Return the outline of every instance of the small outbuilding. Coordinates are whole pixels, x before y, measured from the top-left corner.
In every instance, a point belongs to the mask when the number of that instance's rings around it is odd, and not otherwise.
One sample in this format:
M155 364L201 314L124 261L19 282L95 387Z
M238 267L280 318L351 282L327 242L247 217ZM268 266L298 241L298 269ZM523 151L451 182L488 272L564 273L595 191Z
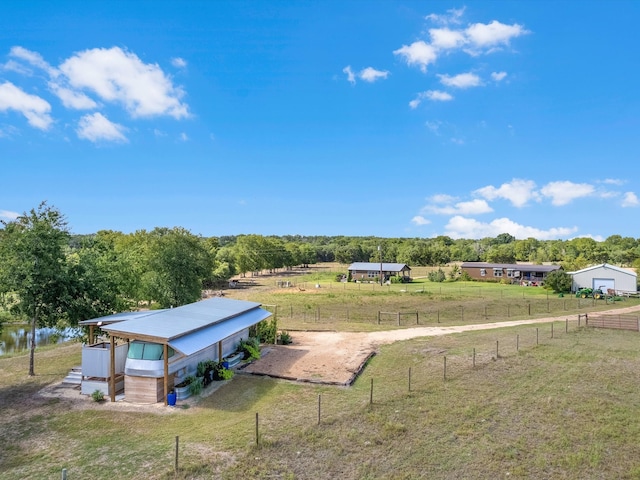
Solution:
M573 277L572 290L575 292L583 288L599 289L606 293L624 294L637 292L637 273L632 270L619 267L604 263L569 273Z
M469 275L473 280L490 281L500 281L505 280L514 283L520 283L524 285L538 286L543 284L547 275L551 272L561 269L561 267L556 265L507 264L479 262L464 262L461 266L461 270Z
M83 345L82 356L82 393L89 394L99 388L115 402L116 393L124 391L125 400L134 403L155 403L167 399L167 393L186 376L194 373L199 362L207 360L221 361L235 352L240 341L249 337L249 328L270 317L271 313L263 309L259 303L217 297L170 309L139 312L127 312L80 322L80 326L89 326L89 344ZM95 342L94 332L96 327L109 334L109 341Z
M391 276L401 277L403 281L409 281L411 269L408 265L401 263L389 263L359 262L355 262L348 267L348 271L352 280L357 281L370 281L379 280L381 275L386 282Z

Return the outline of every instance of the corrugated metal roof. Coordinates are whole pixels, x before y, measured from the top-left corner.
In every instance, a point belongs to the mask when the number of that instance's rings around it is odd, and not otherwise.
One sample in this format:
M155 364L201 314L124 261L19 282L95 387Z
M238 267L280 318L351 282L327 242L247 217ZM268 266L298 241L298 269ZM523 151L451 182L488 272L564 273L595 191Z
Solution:
M348 270L365 271L380 271L381 267L381 263L369 262L356 262L351 264L348 268ZM406 264L400 263L386 263L382 262L382 270L385 272L399 272L406 268L406 269L411 270Z
M217 323L176 339L169 341L168 345L186 355L190 355L199 351L232 335L254 325L272 315L271 313L260 308L255 308L225 321Z
M637 277L637 273L631 270L630 270L605 263L601 264L592 266L576 271L571 272L567 272L573 275L587 272L592 270L601 269L611 269L624 274Z
M527 272L549 272L558 270L562 267L555 265L539 265L517 264L488 263L485 262L463 262L460 268L497 268L510 269Z
M261 305L260 303L216 297L191 304L120 322L101 328L111 334L127 338L135 338L136 336L155 337L159 342L164 343L170 340L175 339L254 309L258 309Z
M78 322L78 324L83 326L90 325L95 325L102 324L106 325L133 319L145 317L163 312L165 310L155 310L151 311L146 311L124 312L114 314L93 319Z

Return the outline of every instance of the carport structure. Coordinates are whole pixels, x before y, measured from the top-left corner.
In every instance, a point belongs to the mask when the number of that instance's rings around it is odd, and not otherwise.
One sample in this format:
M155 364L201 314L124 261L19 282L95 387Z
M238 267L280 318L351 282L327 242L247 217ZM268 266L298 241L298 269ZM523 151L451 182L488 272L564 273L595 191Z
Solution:
M167 394L173 386L173 376L179 370L193 369L203 359L216 357L219 362L225 354L232 353L236 347L234 339L248 336L248 329L261 321L270 317L271 313L263 309L259 303L216 297L180 307L165 310L144 312L131 312L80 322L90 328L90 339L96 326L109 334L110 339L109 372L109 392L111 401L115 401L116 393L116 339L120 338L128 342L137 341L162 347L162 376L152 369L147 372L140 370L139 365L135 368L125 367L125 383L145 379L148 385L139 388L153 388L158 390L158 396L162 395L166 405Z

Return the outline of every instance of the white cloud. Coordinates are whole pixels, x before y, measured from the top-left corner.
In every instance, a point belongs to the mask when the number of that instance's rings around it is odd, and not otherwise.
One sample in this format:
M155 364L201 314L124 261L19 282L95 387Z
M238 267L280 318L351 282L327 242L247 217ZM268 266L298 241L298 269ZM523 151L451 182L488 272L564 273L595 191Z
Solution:
M503 79L507 77L507 73L503 71L504 72L492 72L491 75L492 79L497 82L499 82L503 80Z
M493 210L485 200L475 199L475 200L459 202L452 205L446 205L442 206L430 205L425 206L421 211L442 215L475 215L493 212Z
M187 105L181 102L183 94L182 89L173 85L170 78L166 76L157 64L145 64L134 54L115 47L109 49L97 48L80 52L66 60L60 65L60 70L68 79L70 85L77 89L87 89L93 91L104 101L122 103L132 116L137 117L168 115L177 119L189 116Z
M371 67L368 67L359 72L359 77L363 80L371 83L376 81L380 79L386 79L390 73L387 71L383 71L377 70Z
M355 76L354 72L352 70L350 65L349 65L344 68L343 67L343 71L347 76L347 81L353 85L356 83Z
M607 184L620 186L626 183L626 181L622 179L603 179L601 183Z
M566 205L575 199L589 196L593 194L595 189L591 184L579 184L568 181L557 181L555 182L550 182L541 189L541 193L546 197L550 197L552 205L557 206Z
M33 74L32 70L24 65L13 60L8 60L2 67L2 69L15 72L22 75L31 75Z
M433 133L436 135L440 134L439 129L440 131L441 122L437 121L436 122L428 121L426 123L425 121L425 126Z
M21 215L18 213L6 210L0 210L0 218L3 218L11 221L16 219Z
M500 45L508 45L511 39L530 33L522 26L517 24L507 25L495 20L488 24L477 23L469 26L464 32L469 42L476 47L485 48L494 47Z
M437 194L432 196L428 199L431 203L444 204L449 204L454 202L457 201L457 198L453 196L446 194Z
M52 91L62 102L65 107L71 109L82 110L93 109L98 106L96 102L83 93L71 90L56 83L52 82L49 85Z
M466 42L466 38L462 32L445 28L440 29L430 29L429 34L431 38L431 45L437 49L442 50L456 49L462 47Z
M431 221L422 216L419 215L412 217L411 222L416 225L421 226L427 225L431 223Z
M539 194L535 191L536 183L530 180L514 179L508 183L503 183L500 187L488 186L475 190L473 193L491 201L500 198L508 200L516 207L523 207L531 200L539 200Z
M53 121L49 114L51 107L49 103L40 97L27 93L10 82L6 82L0 85L0 111L14 110L21 113L27 120L30 125L41 130L47 130Z
M451 101L454 97L450 94L446 92L434 90L431 90L419 93L416 98L410 101L409 104L410 108L414 109L418 107L423 100L426 99L433 101Z
M178 57L171 59L171 63L174 67L179 68L184 68L187 66L187 62L182 58Z
M129 142L124 134L125 128L121 125L114 123L110 121L100 113L88 114L82 117L79 122L77 132L79 138L83 138L93 142L97 142L102 140L120 142Z
M187 134L183 132L182 132L179 137L181 141L185 142L189 140L189 138Z
M453 76L445 75L438 75L442 84L446 86L458 88L463 89L472 87L476 87L482 85L480 78L476 75L472 73L464 73Z
M465 11L466 7L458 9L451 9L447 10L447 15L429 14L424 18L435 23L444 24L451 24L449 23L458 24L461 22L461 18Z
M399 49L393 51L394 54L402 57L409 66L416 65L425 73L429 64L434 63L437 58L437 49L433 46L428 44L421 40L415 42L408 46L404 45Z
M60 72L56 69L51 66L48 62L46 62L40 54L29 50L19 46L13 46L10 51L10 56L23 60L31 65L41 69L47 72L50 76L54 78L58 76Z
M541 240L555 239L565 237L577 231L577 227L558 227L547 230L543 230L533 227L521 225L507 218L498 218L488 223L480 222L474 219L467 218L460 216L454 216L449 221L445 227L445 234L453 238L459 238L476 239L488 237L495 237L501 233L508 233L519 239L525 239L531 237Z
M635 193L631 192L626 192L624 195L622 203L622 207L635 207L640 205L640 201Z

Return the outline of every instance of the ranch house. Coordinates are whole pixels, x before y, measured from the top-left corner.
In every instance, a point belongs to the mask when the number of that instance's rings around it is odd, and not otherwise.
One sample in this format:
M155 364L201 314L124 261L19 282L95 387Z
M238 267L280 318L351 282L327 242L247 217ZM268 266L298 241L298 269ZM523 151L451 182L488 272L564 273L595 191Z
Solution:
M122 313L79 322L89 328L89 344L83 344L81 393L89 395L98 389L115 401L116 394L123 395L128 403L156 403L163 400L167 404L167 394L188 375L195 374L198 363L207 360L222 361L235 352L240 340L249 338L249 328L270 317L271 313L263 309L259 303L217 297L171 309ZM109 334L108 341L97 341L96 328Z
M349 275L353 281L370 281L379 280L381 273L385 282L392 276L401 277L403 281L410 281L410 274L411 268L405 264L395 263L355 262L351 264L348 268Z
M543 284L548 273L561 269L561 266L551 265L503 264L479 262L464 262L461 266L461 270L467 273L473 280L488 281L496 281L506 280L512 283L520 283L524 285L538 286Z

